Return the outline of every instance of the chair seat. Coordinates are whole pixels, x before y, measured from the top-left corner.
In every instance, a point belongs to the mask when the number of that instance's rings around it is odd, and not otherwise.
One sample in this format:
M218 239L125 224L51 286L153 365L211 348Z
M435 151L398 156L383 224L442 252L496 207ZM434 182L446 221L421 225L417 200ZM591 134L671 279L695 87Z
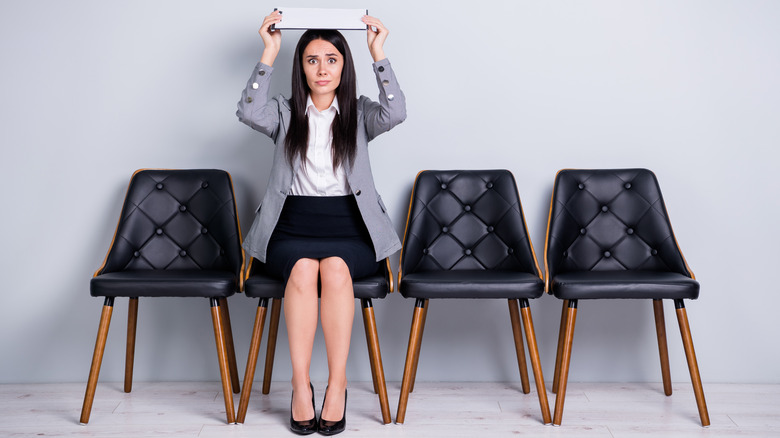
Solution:
M244 289L247 297L254 298L265 298L280 299L284 297L284 287L282 281L277 278L264 273L259 273L253 272L245 281ZM382 299L386 297L388 289L388 285L386 277L381 272L374 275L358 279L353 282L354 295L356 299Z
M699 294L699 283L695 280L682 274L670 272L642 271L580 271L555 275L552 279L552 292L557 298L570 300L577 299L697 299Z
M529 273L510 271L461 270L433 271L405 274L399 290L405 298L433 299L438 298L495 298L518 299L523 298L532 299L540 297L543 293L544 283L538 276Z
M232 296L237 291L237 279L235 273L224 271L192 270L141 270L137 271L126 271L101 274L91 279L90 286L91 296L120 297L193 297L220 298Z

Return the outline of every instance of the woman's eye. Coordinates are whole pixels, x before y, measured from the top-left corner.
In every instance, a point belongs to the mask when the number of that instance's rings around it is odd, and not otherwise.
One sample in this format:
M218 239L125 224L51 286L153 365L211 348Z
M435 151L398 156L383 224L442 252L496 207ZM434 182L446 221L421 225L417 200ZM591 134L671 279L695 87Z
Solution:
M317 61L314 59L309 59L307 62L310 64L316 64Z
M331 58L327 61L331 64L333 64L337 62L338 61L334 58Z

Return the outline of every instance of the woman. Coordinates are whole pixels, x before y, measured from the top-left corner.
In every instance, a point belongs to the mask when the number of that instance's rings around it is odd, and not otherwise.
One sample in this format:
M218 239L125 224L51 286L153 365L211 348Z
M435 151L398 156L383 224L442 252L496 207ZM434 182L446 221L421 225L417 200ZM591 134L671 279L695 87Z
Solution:
M309 30L300 38L294 54L292 77L292 98L268 98L272 65L280 50L281 32L269 29L283 19L277 10L265 18L259 31L265 47L260 61L255 68L239 101L237 115L242 122L272 138L275 143L274 161L267 190L254 222L244 242L246 253L266 264L268 270L285 280L285 314L293 374L290 428L295 433L332 435L344 431L347 394L346 368L354 311L352 279L376 273L379 262L400 249L401 244L375 188L368 158L367 142L400 123L406 118L405 99L383 50L388 31L378 19L364 15L363 22L368 26L367 41L379 87L379 103L364 96L357 98L353 61L347 42L337 30ZM315 416L314 389L308 376L318 316L318 288L321 295L320 314L327 353L329 376L319 420Z

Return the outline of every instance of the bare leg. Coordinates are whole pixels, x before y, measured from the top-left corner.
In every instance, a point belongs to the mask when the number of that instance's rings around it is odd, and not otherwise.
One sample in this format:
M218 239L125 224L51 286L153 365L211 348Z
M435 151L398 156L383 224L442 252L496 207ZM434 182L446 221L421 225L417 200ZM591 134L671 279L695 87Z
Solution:
M284 312L287 329L292 367L292 382L293 392L292 409L293 419L297 421L305 421L314 417L311 402L312 398L309 373L313 346L317 324L318 277L320 265L319 261L312 259L301 259L296 262L292 270L286 286L284 300Z
M327 421L339 421L344 417L345 390L347 385L346 368L353 322L355 306L351 275L346 264L340 257L330 257L320 261L321 285L321 320L327 353L329 371L328 388L320 417Z

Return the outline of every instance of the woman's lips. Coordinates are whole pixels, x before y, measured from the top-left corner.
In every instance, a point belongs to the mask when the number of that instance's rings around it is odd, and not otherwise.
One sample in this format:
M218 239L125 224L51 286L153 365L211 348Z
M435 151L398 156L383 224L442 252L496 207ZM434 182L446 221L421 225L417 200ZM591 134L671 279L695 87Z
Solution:
M316 81L315 83L320 86L324 86L328 84L329 84L330 81Z

